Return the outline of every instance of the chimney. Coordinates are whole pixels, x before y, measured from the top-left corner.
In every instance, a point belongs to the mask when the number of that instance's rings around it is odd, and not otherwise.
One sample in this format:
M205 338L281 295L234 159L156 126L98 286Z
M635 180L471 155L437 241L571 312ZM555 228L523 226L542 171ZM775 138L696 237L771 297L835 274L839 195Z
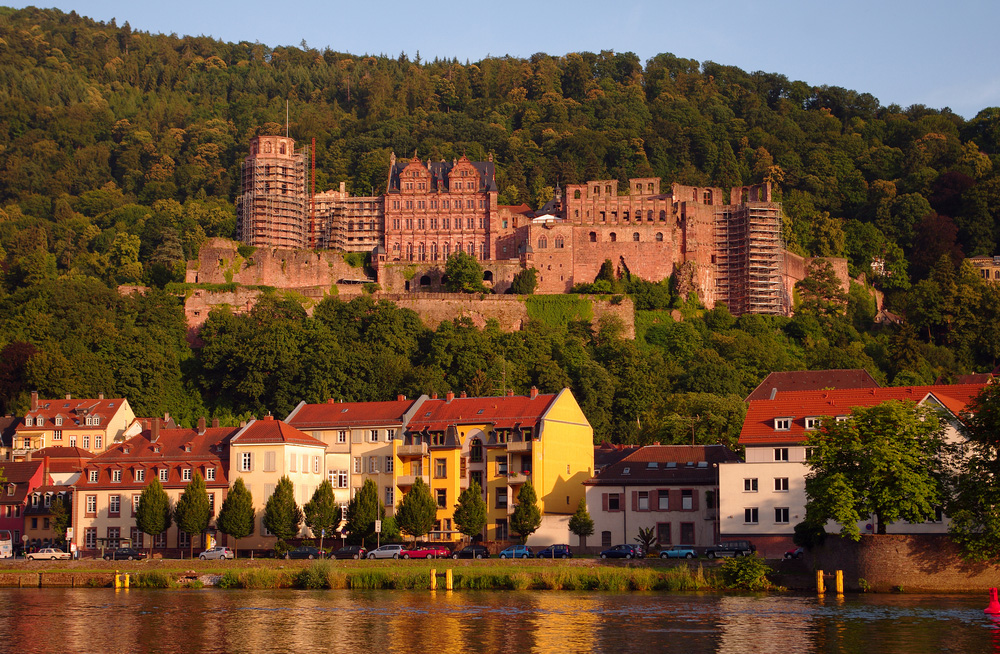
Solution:
M445 399L446 397L446 403L450 403L455 397L455 396L454 392L449 390L446 394Z
M406 400L406 396L402 394L398 394L400 395L397 395L397 401L404 401Z
M533 386L532 386L530 390L530 394L529 395L530 399L535 399L538 395L538 391L537 387Z
M72 399L71 398L71 394L70 393L66 393L65 395L65 399L68 400Z
M160 427L160 418L154 418L152 425L152 431L151 442L157 442L159 437Z
M431 394L431 398L430 399L434 400L438 399L438 394L435 392Z
M467 394L466 391L463 390L460 394L460 398L467 398Z
M273 416L270 412L265 416L264 416L263 420L269 421L273 421L274 420Z
M103 400L105 399L103 391L98 394L98 398L99 400Z
M342 181L340 183L340 192L342 195L346 193L346 182Z
M168 412L166 412L165 411L163 421L164 419L164 425L169 424L170 420L170 416Z
M199 417L197 425L198 434L201 435L205 433L206 425L206 421L205 417Z
M506 394L507 397L513 397L514 395L514 391L513 389L509 389Z
M43 460L43 484L48 485L52 484L50 477L50 458L47 454Z
M218 418L213 418L211 424L212 428L218 428L220 423Z
M334 399L332 398L328 398L327 403L327 404L331 404L331 405L336 403Z
M33 413L38 410L38 391L31 391L31 401L30 409Z

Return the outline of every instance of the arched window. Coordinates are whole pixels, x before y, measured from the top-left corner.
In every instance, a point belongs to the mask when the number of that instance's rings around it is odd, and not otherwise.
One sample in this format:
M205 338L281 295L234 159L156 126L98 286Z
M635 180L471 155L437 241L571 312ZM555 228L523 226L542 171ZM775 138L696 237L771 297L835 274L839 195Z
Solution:
M554 247L558 249L560 249L564 248L564 240L562 236L557 236L555 239L554 243Z
M430 286L431 282L431 280L429 276L425 275L420 278L420 286Z
M406 258L412 261L413 259L413 247L412 243L407 243L406 246Z
M581 194L580 190L576 190L574 193L574 199L579 199L581 198Z
M648 222L652 222L654 219L652 210L650 210L648 211L647 220Z
M638 232L634 232L636 233L633 233L633 241L635 242L639 242L640 240L640 235Z
M270 141L265 141L264 146L264 153L269 155L272 151L272 145Z
M483 450L482 441L475 437L470 444L470 462L475 463L479 463L483 461Z
M450 256L450 243L447 243L443 244L442 249L443 258L446 259Z
M617 240L617 238L616 233L612 232L611 232L609 236L610 236L610 241L612 242L616 242Z
M590 232L589 235L589 241L592 242L597 242L597 237L596 232Z
M711 189L706 189L703 193L703 203L711 206L713 199L713 195Z
M745 188L743 188L741 194L741 203L746 205L749 201L749 190Z
M697 189L692 189L692 201L697 202L698 198Z
M538 238L538 247L539 249L543 249L547 248L547 241L546 237L543 236Z
M286 154L286 145L284 141L281 141L279 147L279 154L283 155Z
M657 232L655 236L655 240L658 242L662 242L663 240L663 233L659 232Z
M661 222L666 220L666 212L665 210L661 210L659 215L659 219Z
M423 243L419 243L418 248L419 260L426 260L426 245Z
M485 270L483 277L483 281L489 282L493 282L494 277L493 276L493 272L488 270L486 272Z

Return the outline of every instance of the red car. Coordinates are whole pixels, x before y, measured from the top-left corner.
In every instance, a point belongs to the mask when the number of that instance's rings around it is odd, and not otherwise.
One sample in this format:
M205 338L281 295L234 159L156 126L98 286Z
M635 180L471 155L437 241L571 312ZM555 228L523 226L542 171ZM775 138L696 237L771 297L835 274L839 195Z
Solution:
M446 548L441 546L431 545L418 547L408 550L404 550L401 554L401 558L406 559L415 559L424 558L428 559L443 558L447 558L452 553Z

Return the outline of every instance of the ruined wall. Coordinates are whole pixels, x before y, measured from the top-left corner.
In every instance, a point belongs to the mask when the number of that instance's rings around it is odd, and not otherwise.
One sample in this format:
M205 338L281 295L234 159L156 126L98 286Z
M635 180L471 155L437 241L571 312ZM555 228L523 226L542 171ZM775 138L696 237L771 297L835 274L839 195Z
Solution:
M786 250L784 255L785 277L785 284L789 298L791 298L795 284L805 278L808 274L809 268L814 261L826 260L830 262L833 270L840 282L842 289L846 294L849 290L850 280L847 260L843 258L829 257L803 257Z
M379 264L378 273L378 282L383 292L401 294L418 292L423 293L440 293L445 291L443 281L445 270L445 261L416 261L412 262L384 262ZM509 288L513 278L522 268L518 259L503 261L480 261L484 274L484 285L495 293L502 294Z

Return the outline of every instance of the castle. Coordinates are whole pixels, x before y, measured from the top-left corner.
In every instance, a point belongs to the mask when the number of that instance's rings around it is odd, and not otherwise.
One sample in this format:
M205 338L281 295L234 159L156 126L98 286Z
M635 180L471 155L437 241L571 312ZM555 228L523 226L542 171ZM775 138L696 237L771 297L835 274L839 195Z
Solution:
M728 198L721 188L674 185L664 191L658 178L632 178L626 191L619 190L619 180L600 180L568 185L539 211L499 204L494 161L474 162L464 157L451 161L391 160L384 196L353 197L344 189L315 194L311 202L307 189L304 151L296 152L294 140L276 135L252 138L249 156L244 160L242 194L238 203L240 241L258 247L327 249L370 253L380 287L389 292L430 292L443 290L447 257L462 251L477 258L484 268L484 283L500 293L507 289L517 271L536 268L539 293L567 293L576 283L592 283L606 259L618 270L655 282L674 275L683 295L694 290L707 307L723 301L734 315L749 313L785 315L790 314L792 287L807 274L809 261L784 249L780 204L774 201L769 183L729 189ZM846 261L834 260L834 269L846 285Z

